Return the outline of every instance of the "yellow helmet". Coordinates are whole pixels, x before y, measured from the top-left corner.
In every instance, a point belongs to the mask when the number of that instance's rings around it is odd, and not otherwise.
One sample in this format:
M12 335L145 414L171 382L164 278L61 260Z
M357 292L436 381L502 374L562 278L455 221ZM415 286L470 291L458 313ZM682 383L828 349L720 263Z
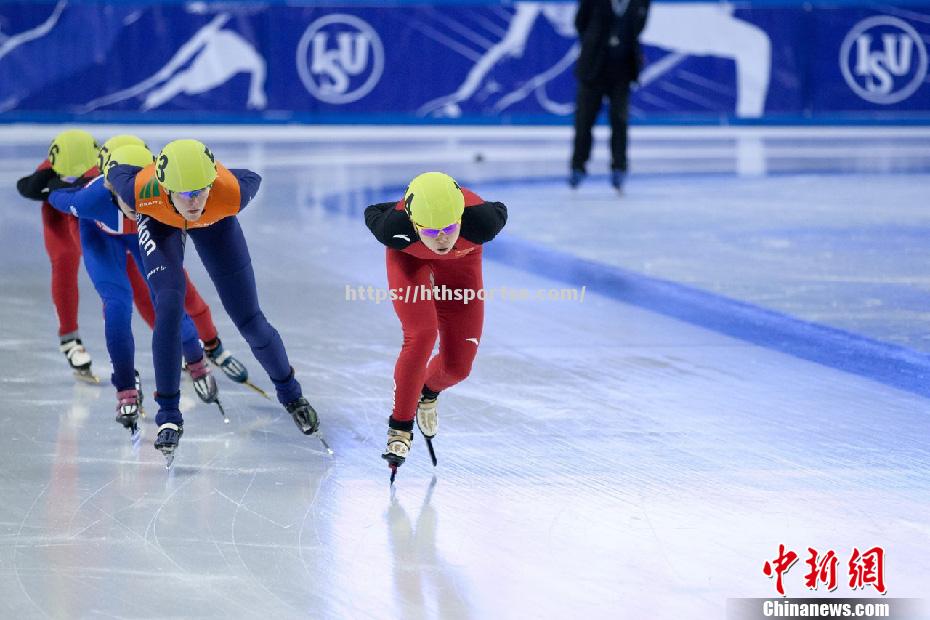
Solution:
M135 144L129 144L115 149L108 157L104 166L103 171L104 175L108 177L110 170L117 165L129 165L143 167L153 163L155 159L154 155L146 147Z
M404 198L406 211L411 220L420 227L429 228L444 228L458 221L463 215L465 199L460 187L452 177L440 172L428 172L419 175L411 181L406 190Z
M217 175L214 155L204 144L198 141L189 139L174 140L164 147L156 160L155 174L158 181L167 190L173 192L184 192L202 189L212 184Z
M74 129L62 132L57 135L51 144L48 151L48 159L56 173L63 177L77 177L95 166L99 147L91 134L83 130Z
M131 145L136 145L148 148L143 140L135 135L125 134L121 134L110 138L100 147L98 155L97 164L100 171L104 173L104 167L110 154L122 146Z

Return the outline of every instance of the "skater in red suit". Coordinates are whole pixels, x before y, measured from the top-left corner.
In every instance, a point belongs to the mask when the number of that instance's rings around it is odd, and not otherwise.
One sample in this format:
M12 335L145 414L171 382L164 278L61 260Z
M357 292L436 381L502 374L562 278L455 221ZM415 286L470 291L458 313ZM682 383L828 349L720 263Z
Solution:
M91 382L98 381L91 369L92 360L82 343L78 330L78 271L81 260L81 250L78 219L72 215L58 212L47 203L50 182L63 178L72 181L86 173L95 176L98 145L88 132L80 130L67 130L57 135L50 146L47 159L40 164L34 173L17 181L17 189L22 196L34 200L42 201L41 213L45 248L51 262L51 296L58 315L60 347L77 378Z
M414 419L432 451L431 441L438 431L437 400L439 393L465 379L469 374L480 343L484 312L482 272L482 244L492 240L506 224L507 211L501 202L488 202L469 190L461 187L448 175L436 171L418 175L407 187L403 201L370 205L365 212L366 224L377 239L386 246L387 276L394 308L403 329L403 345L395 367L394 407L388 422L387 444L382 456L394 470L403 463L410 449ZM429 359L438 336L439 354Z

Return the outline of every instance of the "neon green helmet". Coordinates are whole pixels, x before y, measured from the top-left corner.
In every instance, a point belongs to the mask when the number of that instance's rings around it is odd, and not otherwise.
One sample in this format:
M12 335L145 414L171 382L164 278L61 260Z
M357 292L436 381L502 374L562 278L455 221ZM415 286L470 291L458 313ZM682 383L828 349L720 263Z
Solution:
M155 159L154 155L146 147L135 144L129 144L124 146L119 147L109 154L103 169L104 173L107 178L111 169L117 165L129 165L143 167L153 163Z
M78 177L96 165L99 147L91 134L85 131L76 129L64 131L58 134L50 145L48 152L48 159L56 173L63 177Z
M202 189L212 184L217 175L214 155L204 144L198 141L189 139L171 141L162 150L157 159L155 172L157 180L167 190L173 192L182 192Z
M121 134L110 138L101 146L98 154L97 165L101 172L104 172L104 167L110 154L122 146L131 145L136 145L148 148L143 140L135 135L125 134Z
M428 172L419 175L412 180L406 190L404 198L406 212L414 223L421 227L428 228L444 228L460 220L464 210L464 196L459 186L453 178L443 173L437 172Z

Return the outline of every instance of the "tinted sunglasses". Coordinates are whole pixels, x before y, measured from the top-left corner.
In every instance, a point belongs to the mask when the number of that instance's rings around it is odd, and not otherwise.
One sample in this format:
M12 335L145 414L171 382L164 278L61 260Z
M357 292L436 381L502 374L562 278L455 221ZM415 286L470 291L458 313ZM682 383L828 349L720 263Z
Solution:
M201 189L189 191L174 192L188 199L193 199L197 197L204 192L208 190L212 187L212 184Z
M426 228L414 223L418 231L427 237L436 238L441 232L445 235L452 235L459 227L462 221L458 221L443 228Z

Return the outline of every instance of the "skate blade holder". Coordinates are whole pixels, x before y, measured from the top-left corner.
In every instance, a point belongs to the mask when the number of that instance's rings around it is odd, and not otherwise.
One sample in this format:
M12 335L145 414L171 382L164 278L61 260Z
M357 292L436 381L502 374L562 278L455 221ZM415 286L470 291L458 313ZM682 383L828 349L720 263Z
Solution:
M165 469L167 470L171 469L175 458L175 454L176 446L171 448L156 448L161 452L165 458Z
M79 370L74 370L74 377L78 380L88 384L95 385L100 384L100 378L88 369L83 371Z

